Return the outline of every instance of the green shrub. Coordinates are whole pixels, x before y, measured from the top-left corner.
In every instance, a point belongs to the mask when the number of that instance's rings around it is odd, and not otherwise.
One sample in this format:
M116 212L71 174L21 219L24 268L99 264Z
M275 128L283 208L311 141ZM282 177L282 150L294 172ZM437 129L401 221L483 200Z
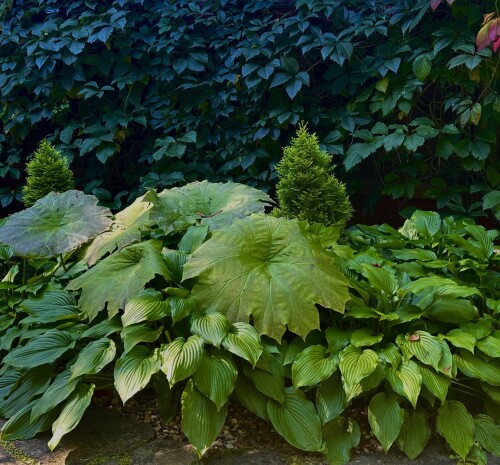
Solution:
M319 142L315 134L309 134L306 125L302 123L299 127L296 137L292 139L291 145L285 148L283 157L275 168L279 178L276 191L279 202L279 208L275 209L274 215L289 218L296 218L313 223L321 223L327 226L333 226L344 228L352 214L353 210L348 198L344 184L338 181L334 175L330 156L320 149Z
M23 202L26 207L30 207L38 200L44 197L51 192L64 192L74 188L72 171L68 168L68 164L66 159L62 157L61 153L54 148L47 140L43 140L38 148L35 152L32 159L27 165L26 169L27 173L26 185L23 189Z

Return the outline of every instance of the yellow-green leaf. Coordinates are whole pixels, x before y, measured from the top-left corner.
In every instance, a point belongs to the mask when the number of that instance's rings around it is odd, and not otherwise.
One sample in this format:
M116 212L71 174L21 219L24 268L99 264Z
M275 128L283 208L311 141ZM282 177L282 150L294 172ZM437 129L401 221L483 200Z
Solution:
M473 445L474 441L474 435L475 427L473 418L468 412L464 405L460 401L451 400L444 403L439 410L436 421L436 425L438 433L443 436L452 449L464 460L467 456Z

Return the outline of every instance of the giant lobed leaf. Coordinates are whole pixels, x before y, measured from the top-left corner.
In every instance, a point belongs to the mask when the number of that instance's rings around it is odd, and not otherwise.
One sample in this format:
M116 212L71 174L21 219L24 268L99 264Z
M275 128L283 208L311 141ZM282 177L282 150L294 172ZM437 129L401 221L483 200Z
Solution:
M192 380L189 381L182 395L182 428L191 443L196 449L200 457L204 454L220 432L224 424L227 414L227 404L218 410L213 402L199 391Z
M16 255L33 258L48 258L73 251L111 226L111 211L107 208L97 206L97 198L75 190L71 190L61 193L51 193L36 202L32 207L11 215L0 229L0 241L12 247Z
M177 338L161 349L161 370L165 373L171 387L177 382L182 380L192 375L196 370L203 359L204 347L203 339L197 335L192 335L187 340L181 337Z
M151 190L144 198L154 204L150 214L150 219L158 224L165 232L182 231L190 225L197 223L208 226L212 230L227 226L237 219L259 212L263 212L265 207L270 204L271 199L263 192L251 187L235 183L212 183L204 181L194 182L181 187L163 191L158 194Z
M279 341L287 327L293 332L304 337L313 329L319 328L319 316L315 303L342 313L349 297L346 279L335 264L333 257L323 249L317 238L308 233L303 222L260 215L253 215L214 233L211 238L196 250L184 268L184 279L197 278L192 292L202 307L210 310L223 311L231 322L253 319L256 330Z
M387 452L398 436L402 427L404 419L404 410L399 406L396 395L390 393L378 392L371 400L368 407L368 419L373 432L383 447L385 452Z
M129 206L115 215L110 231L104 232L95 237L85 253L85 259L89 266L93 266L99 258L114 251L115 249L119 250L141 239L141 234L140 229L148 219L148 211L152 205L144 200L144 196L138 198Z
M72 290L83 289L79 301L79 306L88 316L91 320L107 305L108 317L112 317L117 314L119 309L124 307L129 298L136 295L157 274L163 276L168 279L170 275L162 258L161 253L161 241L152 240L131 245L105 258L83 274L69 283L67 289Z
M322 431L326 447L325 455L328 459L329 465L343 465L350 461L350 450L359 445L361 434L359 426L357 422L350 418L339 417L324 425Z
M399 448L408 456L410 460L414 460L424 449L431 436L431 430L428 423L428 419L426 413L422 410L418 410L414 411L405 411L404 421L399 435L396 442Z
M292 378L294 389L304 386L314 386L331 376L338 367L338 356L327 355L327 349L320 345L314 345L306 348L298 354L292 366Z
M275 430L293 446L306 451L320 451L322 448L322 440L321 421L315 410L313 403L309 401L301 390L295 391L289 387L285 394L284 401L282 405L270 399L267 407L270 420Z
M451 400L445 402L439 409L436 421L436 427L439 434L443 436L452 449L464 460L467 456L473 445L474 441L474 435L475 427L473 418L468 412L465 406L460 402L455 400Z

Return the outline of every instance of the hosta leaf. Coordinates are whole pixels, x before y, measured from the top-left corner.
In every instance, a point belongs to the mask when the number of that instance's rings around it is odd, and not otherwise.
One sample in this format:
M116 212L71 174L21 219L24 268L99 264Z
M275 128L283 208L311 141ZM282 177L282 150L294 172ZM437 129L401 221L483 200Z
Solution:
M234 391L238 400L245 408L265 421L269 421L269 416L267 412L267 405L268 397L257 389L256 389L251 380L244 376L244 375L239 372Z
M351 386L358 384L363 379L367 377L374 372L378 365L378 356L373 350L369 349L362 350L356 347L351 345L344 350L341 356L339 365L346 391L349 390Z
M344 383L344 388L346 395L346 399L348 402L355 398L363 393L369 392L379 386L381 382L385 379L385 365L378 365L376 369L370 375L362 379L358 384L349 385Z
M109 335L120 331L122 328L120 317L118 315L110 319L106 319L99 323L92 326L86 330L81 334L81 339L86 338L91 338L96 339L109 336Z
M390 343L377 350L378 355L380 359L391 365L393 368L397 368L400 364L402 360L402 356L400 350L394 343Z
M286 349L285 358L284 356L283 365L287 365L292 364L295 360L298 354L304 350L308 345L301 337L296 336L290 343Z
M422 384L435 396L443 403L446 399L447 395L451 382L450 378L442 374L437 372L432 368L426 365L419 365L420 371L422 378Z
M73 430L77 426L90 403L95 387L93 384L89 385L81 384L77 388L68 399L63 408L59 416L52 426L52 431L53 435L48 444L50 450L53 451L58 444L62 436Z
M410 460L413 460L421 454L431 436L431 430L426 413L422 410L415 411L405 411L405 418L399 435L397 439L397 446L407 455Z
M331 376L337 368L338 364L338 356L328 356L326 352L326 348L320 345L314 345L306 348L299 354L293 363L292 368L292 379L294 388L296 389L302 386L314 386Z
M117 361L114 371L114 385L119 394L122 401L124 403L138 392L146 387L152 376L160 370L160 359L157 349L152 353L146 346L135 346L130 352L124 353Z
M474 355L467 351L462 351L459 353L454 353L454 359L458 368L463 374L472 378L476 378L493 386L500 386L500 360L493 360L489 362L486 362L479 357Z
M127 300L143 289L145 285L158 274L168 279L170 275L161 256L161 241L152 240L131 245L99 261L96 265L68 284L67 289L72 290L83 289L78 303L81 310L87 314L91 320L107 305L108 314L110 318L117 314L120 308L124 308Z
M189 254L185 252L178 250L168 249L164 249L162 252L163 258L172 277L175 283L180 283L182 280L183 267L189 258ZM191 226L190 229L194 227L195 226Z
M191 320L191 333L199 335L205 342L213 345L219 348L223 339L228 335L230 325L225 315L217 312L205 314L193 313Z
M385 452L387 452L398 436L402 427L404 419L404 410L398 405L397 398L394 394L380 392L371 398L368 408L368 419L373 432L383 447Z
M438 339L433 336L429 333L424 331L415 331L414 333L405 336L401 335L397 335L396 343L400 348L406 360L414 356L423 363L430 365L439 371L439 363L443 354L443 350Z
M441 226L441 219L438 213L434 212L424 211L416 211L411 217L409 221L413 225L415 229L421 237L431 240L439 231Z
M427 316L435 320L447 323L459 324L478 319L479 313L475 306L468 300L455 298L442 298L436 297L426 311Z
M476 342L475 337L470 334L462 329L457 328L452 330L445 335L439 337L450 342L453 346L466 349L472 353L474 353L474 349Z
M48 258L73 251L111 226L111 211L107 208L97 206L98 198L75 190L71 190L61 193L51 193L36 202L32 207L11 215L0 229L0 242L12 247L16 255L33 258Z
M181 337L177 338L161 350L162 363L161 370L165 373L171 387L177 382L182 380L190 376L195 372L203 358L204 344L203 339L196 335L192 335L187 340Z
M196 225L188 228L188 229L179 242L178 247L179 251L185 252L187 254L192 254L205 240L208 233L208 225Z
M253 213L261 212L272 201L266 194L261 191L251 187L235 183L210 183L206 181L189 183L182 187L165 190L159 194L150 191L146 196L146 200L151 201L154 205L150 214L150 219L156 222L165 232L178 231L186 229L188 225L199 223L207 226L212 230L227 226L236 219L245 217Z
M323 424L327 423L342 413L346 407L347 403L345 392L341 381L338 377L334 376L319 385L316 391L316 408Z
M79 380L75 379L71 379L71 373L69 369L62 372L56 377L48 388L44 392L34 405L31 411L30 418L31 422L35 421L40 417L54 408L68 398L71 393L75 390L78 384Z
M85 254L85 259L89 266L93 266L100 258L112 252L116 249L120 250L130 244L140 241L141 237L140 229L148 219L148 210L151 208L152 204L144 201L144 196L138 198L129 206L115 215L110 231L104 232L99 235L92 241Z
M315 303L342 313L349 297L346 280L329 254L323 249L318 241L306 231L305 224L297 221L261 215L253 215L214 233L211 238L195 251L184 269L184 279L198 277L192 292L203 308L210 310L225 311L229 321L247 321L253 317L255 327L262 334L267 334L279 342L287 327L296 334L305 337L310 331L319 327L319 316Z
M190 315L198 309L197 301L190 295L186 298L175 296L170 297L168 301L170 308L171 317L174 324Z
M422 377L418 365L409 359L409 361L405 361L396 369L389 367L386 376L394 391L398 394L407 398L415 409L416 406L422 382Z
M490 453L498 457L500 456L500 425L497 425L493 419L487 415L481 414L476 416L474 420L475 426L475 438L480 445Z
M71 370L72 372L71 378L73 379L85 374L94 374L99 372L109 363L114 360L116 353L116 347L114 341L108 338L101 338L101 339L91 342L84 348L80 352Z
M136 345L142 342L150 343L156 341L159 337L163 330L162 326L156 329L144 324L137 324L139 325L128 326L121 331L121 336L123 340L124 344L124 353L126 353L133 349Z
M254 366L255 366L263 350L258 333L251 325L240 322L236 322L229 327L229 332L222 341L222 344L225 349L242 358L250 362Z
M331 421L323 426L322 431L326 447L325 455L328 460L329 465L343 465L349 462L351 449L358 446L361 438L361 434L359 426L357 422L350 418L346 419L341 417Z
M257 367L252 369L251 367L244 365L244 372L247 377L251 379L256 388L264 394L280 403L284 402L285 392L285 388L284 371L283 367L275 357L267 352L263 352L262 358L267 354L267 363L266 370Z
M492 330L492 323L491 319L482 318L474 322L464 323L460 324L460 328L467 332L478 340L486 337L491 334Z
M482 388L491 399L495 402L499 404L500 404L500 387L495 386L491 386L486 383L482 383L481 386Z
M478 340L476 345L481 351L491 357L496 358L500 358L500 331L493 331L493 334L486 337L486 338Z
M370 264L361 264L361 273L367 278L369 282L372 287L387 294L392 295L398 288L398 284L396 279L393 275L383 268L379 268L375 267Z
M334 354L340 351L350 344L352 331L345 331L339 328L333 327L328 327L325 332L325 336L328 343L328 349L330 353Z
M75 346L75 342L68 332L52 329L44 333L29 340L27 344L16 348L10 351L3 359L3 363L20 368L30 368L45 364L49 364L53 362L67 351Z
M209 447L219 434L224 424L227 414L227 404L218 410L213 402L199 391L192 380L189 381L182 395L182 428L184 433L192 444L196 449L200 457L204 454Z
M350 340L353 345L357 347L373 346L382 340L383 336L381 334L375 335L373 333L369 328L360 328L355 330L351 334L351 338Z
M468 297L474 295L482 296L480 292L477 288L468 286L461 286L451 279L440 276L425 276L427 277L422 277L408 283L401 289L415 293L429 292L429 288L433 288L437 296L457 298L460 297Z
M289 388L285 395L284 401L282 405L272 400L268 400L268 413L272 424L276 431L292 445L302 450L309 451L322 451L322 442L321 421L314 408L314 404L307 399L301 390L294 391Z
M444 403L439 409L436 421L436 427L439 434L443 436L452 449L464 460L467 456L474 443L474 435L475 427L473 418L468 412L464 405L460 401L451 400Z
M57 412L54 411L40 417L36 420L30 423L31 410L34 404L33 402L24 406L18 411L3 425L0 436L1 440L9 441L27 439L34 437L37 433L48 429L57 416Z
M209 354L205 353L201 362L193 376L193 380L200 392L207 396L216 406L218 410L224 406L228 400L230 395L234 388L238 372L234 363L230 355L216 349Z
M69 292L59 289L48 289L40 296L31 296L20 304L21 309L30 316L22 320L22 324L29 324L38 323L36 324L52 323L56 321L60 321L77 319L80 313L76 305L75 299Z

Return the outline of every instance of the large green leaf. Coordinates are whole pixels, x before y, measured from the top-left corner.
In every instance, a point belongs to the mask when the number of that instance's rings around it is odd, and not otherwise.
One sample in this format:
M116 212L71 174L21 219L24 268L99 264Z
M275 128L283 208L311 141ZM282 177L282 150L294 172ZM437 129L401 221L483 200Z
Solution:
M325 332L325 336L328 343L328 349L330 353L334 354L340 351L350 344L351 339L352 331L345 331L339 328L333 327L328 327Z
M95 387L93 384L89 385L81 384L77 388L68 399L63 408L59 416L52 426L52 437L48 443L48 446L52 452L58 444L62 436L73 430L79 423L85 411L90 404Z
M308 347L298 354L292 366L292 379L294 388L305 386L314 386L328 378L334 373L338 366L338 356L327 355L327 348L320 345L314 345Z
M422 383L422 376L418 365L411 360L409 360L404 362L396 369L390 366L387 371L386 376L394 391L398 394L407 398L415 409L419 395Z
M482 352L491 357L496 358L500 358L500 331L496 330L493 333L485 338L478 340L476 345Z
M261 191L245 185L234 183L212 183L204 181L187 184L182 187L170 189L157 194L152 190L144 197L154 205L150 214L150 219L158 224L165 232L180 231L197 222L212 229L222 228L230 224L235 220L249 215L253 213L263 212L265 207L270 204L271 200L266 194Z
M386 452L387 452L398 436L401 430L404 420L404 410L398 405L397 397L393 394L382 392L378 392L371 400L368 407L368 419L373 432Z
M476 342L476 338L472 335L465 331L459 328L455 328L449 332L445 335L440 336L441 338L446 340L450 342L453 346L466 349L472 353L474 353L474 350Z
M190 442L196 449L200 457L204 454L220 432L224 424L227 414L227 404L218 410L214 403L197 389L193 381L190 379L182 395L182 428L184 433L188 438Z
M128 326L123 329L121 335L124 345L124 353L126 353L133 349L136 345L142 342L151 343L157 340L163 331L163 325L157 328L153 328L146 324L138 324L136 325Z
M321 451L323 447L322 442L321 421L314 408L314 404L307 399L301 390L295 391L289 388L285 394L283 405L270 399L268 402L268 413L272 424L276 431L289 442L293 446L306 451Z
M105 258L83 274L69 283L67 288L71 290L83 289L79 301L79 306L92 320L107 305L108 314L110 318L118 313L119 308L124 308L128 298L136 295L157 274L163 276L168 279L170 275L162 258L161 253L161 241L152 240L131 245Z
M152 353L146 346L136 346L127 353L125 353L117 360L114 371L114 384L123 402L124 403L138 392L146 387L152 376L160 370L160 358L157 349Z
M345 392L341 381L336 375L318 385L316 392L316 408L323 424L327 423L342 413L346 407L347 404Z
M268 397L256 388L250 379L249 379L241 373L239 373L235 386L234 392L239 402L248 410L264 420L269 422L269 416L267 412L267 405Z
M348 392L363 379L367 377L375 371L378 365L379 361L377 354L372 349L366 349L362 351L360 348L350 345L342 353L339 365L345 389Z
M307 232L305 224L297 221L260 215L253 215L234 223L225 229L214 232L211 238L196 250L184 268L184 279L198 277L192 292L202 307L211 310L224 311L231 322L249 320L252 316L256 329L262 334L267 334L279 342L287 327L293 332L304 337L313 329L319 328L319 316L315 303L342 313L349 297L346 280L335 264L333 257L323 249L318 240Z
M438 213L434 212L426 211L415 211L409 221L415 229L419 235L419 236L430 240L437 234L440 229L441 225L441 219Z
M0 241L12 247L16 255L25 257L36 258L52 257L72 251L107 229L111 224L111 212L106 208L97 206L98 199L94 196L86 195L79 191L71 190L63 193L51 193L39 200L31 207L10 216L4 225L0 227Z
M191 318L191 332L200 336L206 342L220 348L221 342L228 334L230 326L226 316L218 312L211 313L203 314L198 313L194 313Z
M31 324L35 323L39 324L52 323L58 321L71 320L79 317L79 311L76 305L75 299L69 292L59 289L52 289L48 288L41 296L31 296L22 302L20 306L23 311L30 315L22 320L22 324Z
M49 364L53 362L67 351L74 347L75 343L69 332L52 329L44 333L29 340L25 346L20 346L10 351L3 360L3 363L20 368L30 368L45 364Z
M427 276L425 277L421 277L404 285L402 289L416 294L424 292L428 294L431 288L434 295L441 297L448 297L452 298L469 297L473 295L481 296L481 292L475 287L465 286L460 285L451 279L440 276Z
M489 384L495 386L500 386L500 360L494 360L487 362L479 357L474 355L467 351L462 351L459 353L454 354L454 360L456 363L459 370L464 374L472 378L476 378Z
M256 368L252 368L245 364L243 368L246 376L251 379L256 388L264 394L280 403L284 402L285 391L284 369L280 362L271 354L267 351L262 352L261 361L264 357L266 361L265 365L260 361ZM262 365L262 369L258 367Z
M95 374L101 371L109 363L114 360L116 353L116 347L114 341L108 338L103 338L91 342L85 347L81 351L71 369L72 373L71 378L73 379L85 374Z
M240 322L236 322L231 325L226 336L222 341L222 344L225 349L242 358L250 362L254 367L261 356L263 349L259 335L255 329L251 325Z
M152 204L144 201L144 196L138 198L129 206L115 215L110 231L104 232L95 237L85 253L85 259L90 266L94 265L98 259L112 252L116 249L120 250L124 247L140 240L141 236L140 228L143 227L148 218L148 210L151 208Z
M418 410L414 411L405 411L404 421L399 435L397 439L397 446L408 456L410 460L414 460L424 449L431 436L431 430L426 413L422 410Z
M497 403L500 404L500 387L496 386L491 386L486 383L481 383L481 387L492 400Z
M372 264L361 264L361 271L362 275L368 279L368 281L373 288L386 294L391 295L398 290L398 283L395 277L385 269L372 266Z
M401 335L397 335L396 343L400 348L406 360L414 356L423 363L430 365L439 371L439 363L443 354L443 349L440 343L440 341L429 333L424 331L416 331L413 333L405 336Z
M18 411L3 425L0 436L1 439L9 441L27 439L34 437L37 433L48 429L58 414L56 410L39 417L35 421L30 421L30 417L34 401L29 404L24 406Z
M166 375L171 387L172 385L192 375L196 370L203 359L204 347L204 343L202 338L196 335L192 335L187 340L181 337L177 338L166 346L161 348L161 358L162 362L161 369Z
M353 345L357 347L373 346L379 342L383 339L383 335L379 334L375 335L371 329L367 328L359 328L353 331L352 331L350 340Z
M135 296L129 299L125 305L124 313L122 316L122 323L124 327L145 321L154 321L162 319L170 314L170 306L168 300L163 300L163 296L161 292L150 289L146 289Z
M198 389L212 401L216 406L218 410L224 406L234 388L238 372L230 354L215 349L209 354L206 351L201 362L193 376L193 379Z
M443 436L452 449L464 460L467 456L474 443L474 435L475 427L473 418L468 412L465 406L460 401L451 400L444 403L439 409L436 421L436 427L439 434Z
M443 403L446 399L447 395L451 382L450 378L442 374L437 372L432 368L426 365L421 364L419 367L422 378L422 384L435 396Z
M350 459L350 453L351 449L358 446L361 438L361 434L359 426L357 422L350 418L339 417L324 425L322 431L326 447L324 454L327 457L329 465L345 465Z
M458 324L467 322L478 318L479 313L476 307L469 301L465 299L451 298L442 298L436 297L426 310L427 316L435 320L448 323Z
M496 424L494 420L487 415L481 414L476 416L474 420L475 426L475 437L479 444L490 453L500 458L500 425Z

